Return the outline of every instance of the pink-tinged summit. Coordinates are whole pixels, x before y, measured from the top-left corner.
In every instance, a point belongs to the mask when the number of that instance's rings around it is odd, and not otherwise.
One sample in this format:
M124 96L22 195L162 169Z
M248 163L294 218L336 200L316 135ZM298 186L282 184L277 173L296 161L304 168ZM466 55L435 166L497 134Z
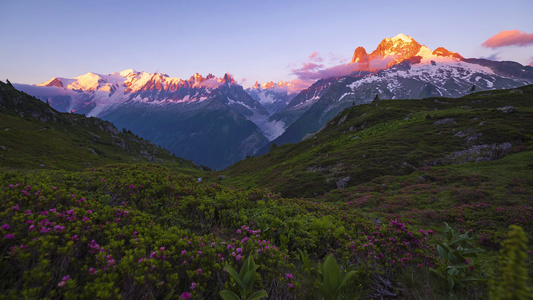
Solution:
M441 46L433 51L425 46L420 44L410 36L401 33L394 37L385 38L371 54L367 54L366 50L362 47L357 47L355 51L350 64L358 64L354 71L368 71L373 72L388 68L405 60L410 60L414 62L419 62L422 60L441 60L445 59L454 60L461 60L464 58L457 53L449 51Z
M112 73L107 75L103 75L90 72L72 79L59 77L53 78L35 86L56 87L77 91L93 91L112 92L121 90L125 93L131 93L141 91L152 91L156 90L163 91L175 91L183 87L189 88L216 87L225 84L236 84L235 79L229 74L225 74L221 79L209 73L206 77L196 73L187 80L169 77L167 74L159 73L154 73L138 72L132 69L128 69L123 71Z

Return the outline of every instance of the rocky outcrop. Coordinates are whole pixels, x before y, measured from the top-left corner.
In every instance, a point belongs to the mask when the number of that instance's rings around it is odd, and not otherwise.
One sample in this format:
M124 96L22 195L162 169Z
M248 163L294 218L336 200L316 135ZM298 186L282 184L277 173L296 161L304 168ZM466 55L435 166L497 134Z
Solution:
M452 124L455 123L455 119L453 118L445 118L434 122L435 125Z
M357 47L355 51L352 59L351 64L356 63L360 64L361 71L362 70L368 70L370 66L369 62L369 58L367 53L364 47Z
M441 159L426 163L430 165L463 164L461 163L475 162L490 161L502 158L504 156L511 151L513 147L511 143L507 142L497 144L488 144L474 145L464 150L454 152L442 159Z
M437 47L432 53L433 55L445 57L451 57L459 60L463 60L464 59L460 54L448 50L443 47Z

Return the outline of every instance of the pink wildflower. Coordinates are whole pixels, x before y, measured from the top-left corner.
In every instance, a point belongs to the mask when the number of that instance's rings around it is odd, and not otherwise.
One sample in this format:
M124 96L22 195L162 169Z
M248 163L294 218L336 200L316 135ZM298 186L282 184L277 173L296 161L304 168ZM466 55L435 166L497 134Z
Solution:
M192 297L191 296L189 292L184 292L184 293L180 295L180 299L183 299L188 300Z

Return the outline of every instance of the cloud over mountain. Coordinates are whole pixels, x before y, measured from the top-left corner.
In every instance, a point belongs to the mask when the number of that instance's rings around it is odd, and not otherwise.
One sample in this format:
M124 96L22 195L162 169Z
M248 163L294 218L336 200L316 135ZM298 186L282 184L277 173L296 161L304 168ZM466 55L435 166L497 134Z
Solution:
M308 83L308 86L317 80L325 78L337 77L344 76L348 75L354 71L354 66L344 63L330 67L325 67L325 65L320 63L323 59L316 50L309 57L309 62L303 62L300 68L293 67L291 70L293 75L295 75L302 81Z
M484 42L482 46L489 48L496 48L508 46L519 46L524 47L533 44L533 33L529 34L518 30L509 30L507 31L501 31Z

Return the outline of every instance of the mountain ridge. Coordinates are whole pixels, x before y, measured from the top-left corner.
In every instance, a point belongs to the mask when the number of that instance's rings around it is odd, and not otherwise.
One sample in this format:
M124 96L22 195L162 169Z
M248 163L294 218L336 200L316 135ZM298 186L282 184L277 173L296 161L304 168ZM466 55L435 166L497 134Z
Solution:
M303 97L304 91L292 100L298 100L303 109L296 110L291 107L291 102L287 107L270 117L270 120L282 121L284 125L283 133L270 143L278 145L298 142L307 134L322 127L326 122L324 115L334 115L349 106L369 103L376 99L417 99L429 97L461 97L473 91L515 88L533 83L533 67L525 66L515 62L499 62L480 59L468 59L443 47L438 47L433 51L408 36L401 34L395 37L384 39L370 55L363 47L356 48L351 64L355 70L349 75L329 79L338 82L345 81L344 93L339 95L333 92L328 95L329 86L324 86L321 81L317 81L307 90L322 88L322 93L319 98ZM265 154L271 146L267 145L259 154ZM291 118L284 117L290 113ZM308 103L305 107L301 103ZM305 116L309 109L309 115Z
M510 62L496 62L480 59L466 58L443 47L432 50L407 35L401 34L394 37L383 39L370 55L363 47L357 47L350 63L346 65L351 71L347 74L318 80L304 90L299 90L286 81L258 83L245 91L228 72L223 77L195 74L188 79L173 78L163 73L146 73L129 69L105 75L90 72L72 79L56 77L35 86L16 86L37 96L59 110L106 118L125 128L144 133L143 138L157 138L156 142L165 141L167 147L179 156L188 155L183 152L183 147L162 136L161 132L173 133L166 129L171 127L180 132L188 132L190 136L181 140L194 144L194 151L186 150L190 155L204 152L205 147L214 145L197 143L196 131L192 132L185 127L201 124L211 124L211 120L196 120L190 117L196 110L210 106L219 108L224 120L235 120L234 124L226 129L220 125L218 133L230 138L232 132L249 132L237 142L254 141L250 147L236 147L246 152L229 155L227 151L235 152L234 145L223 144L218 157L222 162L211 167L223 168L250 155L266 153L273 143L279 145L298 142L307 134L323 127L326 121L348 106L369 103L376 99L415 99L429 97L459 97L475 91L518 87L533 83L533 68ZM157 111L159 115L141 119L145 122L153 122L164 115L167 119L163 129L148 125L149 132L139 124L122 116L121 112L131 111L141 110L135 115L144 116L151 111ZM180 123L179 128L171 124L180 118L191 120L191 124ZM208 130L213 141L218 132L214 123ZM205 157L195 161L201 165L212 158ZM173 115L162 113L166 109L173 111ZM332 86L336 86L335 91L327 93ZM207 116L197 111L198 116Z
M15 89L11 84L7 84L0 81L0 129L0 166L4 168L17 168L60 169L75 170L113 163L138 162L164 162L169 165L194 169L199 169L192 162L173 156L166 150L136 136L127 130L119 131L112 123L92 117L88 118L82 115L59 112L45 103L29 95Z

